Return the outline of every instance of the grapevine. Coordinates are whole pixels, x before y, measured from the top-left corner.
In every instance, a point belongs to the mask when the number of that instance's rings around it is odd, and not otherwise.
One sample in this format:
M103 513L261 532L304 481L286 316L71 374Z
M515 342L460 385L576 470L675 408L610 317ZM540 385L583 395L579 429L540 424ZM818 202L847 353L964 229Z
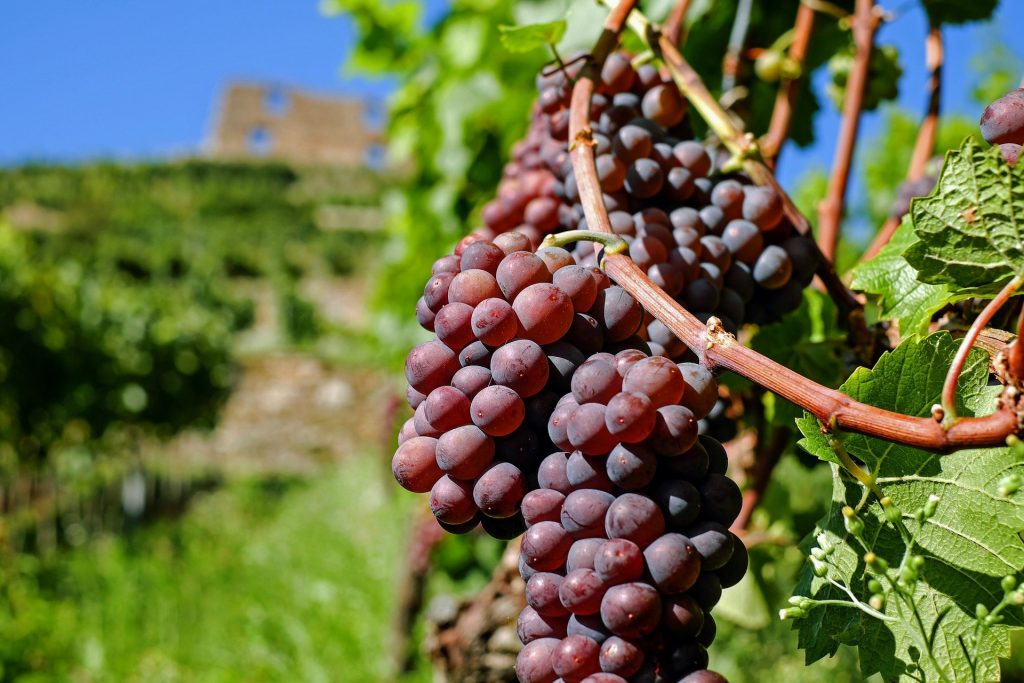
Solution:
M413 348L406 358L407 398L414 413L401 428L391 470L404 489L429 495L428 505L443 530L462 535L478 528L503 541L521 537L519 568L527 601L516 626L523 646L514 665L519 683L726 680L710 668L716 625L712 612L723 590L742 581L750 561L743 536L761 492L748 497L728 475L732 470L715 419L735 389L719 386L716 375L729 370L807 411L797 423L805 451L833 465L836 507L805 546L809 565L782 618L803 621L800 634L820 657L843 642L854 618L873 634L892 629L901 659L866 665L888 678L948 681L992 677L993 655L1021 620L1019 510L1022 353L1016 341L1004 345L993 360L999 387L989 389L989 358L972 347L994 315L1019 289L1024 273L1017 251L994 258L985 240L1003 245L1015 239L1004 218L1019 211L1017 155L1024 140L1024 90L1015 90L986 109L980 129L991 150L968 140L931 175L924 168L934 146L942 54L939 20L929 33L929 105L903 193L854 283L865 281L896 248L917 282L991 300L960 342L942 333L904 340L834 390L740 343L750 325L769 326L800 308L816 275L854 341L870 336L862 301L838 276L833 264L860 113L892 93L866 92L870 71L897 58L873 42L882 15L873 2L859 0L849 21L855 42L841 98L844 114L830 189L820 209L819 242L771 169L788 128L814 15L802 4L794 31L770 49L789 50L768 136L760 145L714 97L677 47L689 3L678 3L664 33L628 0L610 5L602 33L589 52L557 60L536 77L537 95L525 138L514 147L495 196L480 212L482 224L436 262L416 307L416 321L435 338ZM948 558L946 504L971 485L987 487L995 531L1005 544L992 551L986 576L975 592L933 584ZM951 186L968 176L1007 191L1003 205L983 206L984 193L946 205ZM764 487L789 438L784 430L765 449L756 487ZM618 46L628 24L656 61L638 60ZM727 81L739 77L746 16L729 48ZM970 520L953 523L952 534L972 539L984 532ZM985 454L985 465L959 470L971 453ZM697 116L712 129L707 139L694 139ZM942 367L945 376L913 374L922 365ZM900 489L916 476L934 488ZM757 72L764 79L770 56L761 55ZM941 640L952 636L963 646L955 653ZM888 391L901 382L913 387L909 394Z

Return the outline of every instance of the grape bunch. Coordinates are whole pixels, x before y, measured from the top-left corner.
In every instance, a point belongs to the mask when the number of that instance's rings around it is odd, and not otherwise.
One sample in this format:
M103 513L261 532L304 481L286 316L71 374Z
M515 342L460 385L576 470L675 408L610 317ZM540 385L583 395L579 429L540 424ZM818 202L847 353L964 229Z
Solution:
M628 349L613 355L602 352L592 355L573 372L570 392L561 398L547 425L550 439L562 450L547 456L539 466L537 487L521 503L527 529L521 545L520 572L526 582L526 606L517 625L524 646L515 667L520 683L584 682L725 681L708 669L707 649L717 630L711 612L723 589L737 583L748 568L744 544L727 529L739 512L742 500L739 488L725 476L727 457L719 441L698 434L697 423L717 400L716 383L706 368Z
M629 243L629 255L659 287L705 321L714 314L727 329L734 332L744 323L768 323L797 308L818 264L817 250L784 216L782 199L773 189L755 186L742 174L722 174L712 151L690 138L685 102L672 82L662 80L654 66L633 67L627 55L615 52L605 63L591 109L597 171L613 231ZM508 231L524 233L534 248L546 234L587 227L567 149L568 111L572 72L559 72L538 78L539 96L527 138L515 148L496 199L483 209L485 227L467 238L488 240ZM659 325L649 339L659 346L653 350L678 358L686 350ZM572 252L578 264L596 266L594 245L580 241Z
M1024 88L1018 88L992 103L984 111L980 120L981 131L985 140L991 144L999 145L1003 157L1009 164L1014 165L1018 159L1024 140Z
M604 349L649 348L636 334L643 320L643 311L634 299L598 269L577 265L567 250L552 247L530 253L525 235L512 232L495 237L495 242L477 241L458 247L456 254L439 259L417 307L417 318L436 338L412 349L407 358L408 400L416 412L402 427L392 467L396 480L409 491L430 493L430 506L438 522L450 532L466 532L482 522L486 531L500 538L513 538L524 530L519 503L534 484L540 457L554 449L547 436L547 424L576 369L588 354Z

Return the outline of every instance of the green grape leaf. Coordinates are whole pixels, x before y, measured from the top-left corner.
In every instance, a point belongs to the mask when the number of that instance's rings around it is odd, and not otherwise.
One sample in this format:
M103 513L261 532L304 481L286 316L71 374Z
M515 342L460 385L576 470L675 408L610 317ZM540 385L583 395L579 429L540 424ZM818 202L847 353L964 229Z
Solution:
M1013 277L1024 273L1024 165L1011 166L1002 159L998 147L986 147L969 137L957 151L948 154L935 189L928 197L912 200L911 207L914 230L919 240L903 253L909 264L918 270L918 279L925 283L950 286L957 291L969 290L976 296L993 296Z
M835 307L829 297L813 289L807 289L801 307L777 323L760 328L751 341L752 348L806 377L828 386L836 386L843 377L844 365L840 354L845 340L845 333L838 327ZM770 393L765 393L766 413L775 424L790 425L804 413L793 404Z
M1024 563L1024 490L1007 497L998 495L999 482L1011 473L1024 474L1024 458L1011 448L973 449L942 455L856 434L835 434L842 447L876 477L877 485L901 513L902 524L916 540L913 551L925 560L912 594L916 609L890 594L883 611L892 621L883 621L848 604L819 606L795 624L809 663L835 653L841 643L859 647L863 677L879 672L885 680L946 680L951 681L998 680L998 658L1009 655L1009 629L1023 626L1020 611L1007 611L1005 624L989 629L969 658L960 640L974 632L976 605L995 606L1002 599L1001 577L1020 573ZM893 567L899 567L907 546L901 533L890 523L874 495L865 504L865 488L834 464L832 506L814 533L803 542L805 553L815 544L834 546L827 578L816 576L810 565L804 567L795 594L819 600L851 600L832 580L846 587L863 604L870 599L862 547L846 531L840 508L846 505L858 508L869 548ZM860 401L910 415L925 416L939 399L945 374L959 345L944 331L920 340L913 337L882 357L873 370L859 369L840 389ZM958 388L958 402L963 416L991 412L998 387L988 387L988 358L977 350L970 355ZM804 437L800 446L832 464L840 460L816 420L808 416L797 422ZM913 515L933 495L940 497L935 516L920 524Z
M921 0L931 23L935 25L944 24L956 24L987 19L992 15L998 4L998 0Z
M517 26L500 25L499 30L503 46L511 52L526 52L555 45L561 40L565 33L568 23L563 19L554 21Z
M881 319L898 321L901 335L922 334L926 332L932 316L947 304L971 297L967 294L955 293L946 284L926 284L918 279L918 272L903 255L906 250L919 242L909 218L906 217L889 242L873 259L860 263L853 271L852 288L872 295L878 306L878 314Z

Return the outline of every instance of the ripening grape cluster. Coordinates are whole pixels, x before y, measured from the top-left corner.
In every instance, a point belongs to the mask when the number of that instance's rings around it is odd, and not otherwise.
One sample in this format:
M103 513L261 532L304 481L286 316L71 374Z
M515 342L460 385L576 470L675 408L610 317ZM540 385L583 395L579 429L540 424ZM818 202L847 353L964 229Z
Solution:
M711 409L718 395L715 381L705 368L627 349L614 355L603 352L592 355L572 374L571 391L561 398L548 423L549 436L559 449L540 462L537 487L521 501L527 529L522 541L520 564L528 605L519 617L518 630L525 647L517 659L516 672L521 683L589 683L725 681L708 670L707 648L715 638L716 626L710 613L724 589L737 583L748 568L744 544L728 530L743 502L739 488L725 476L727 460L723 446L712 438L698 435L696 421Z
M486 531L503 539L517 536L524 528L519 506L524 496L534 485L540 458L555 449L548 437L548 423L576 370L588 355L604 349L647 348L636 334L643 321L643 311L634 299L597 268L577 265L568 251L553 246L531 253L526 236L512 231L495 238L495 242L477 241L459 246L456 254L438 259L418 311L419 321L437 337L412 349L407 358L408 399L415 412L402 428L392 468L397 481L410 491L430 493L430 506L438 521L451 532L466 532L482 521Z
M691 137L686 118L686 104L676 88L650 64L634 69L626 54L614 53L605 63L591 109L597 171L613 231L629 243L629 255L655 283L703 320L715 314L731 332L744 323L768 323L796 308L819 262L813 242L798 234L784 215L782 199L773 189L755 186L742 174L723 174L715 160L726 160ZM571 72L558 71L538 78L539 96L527 138L514 149L496 198L483 209L485 227L467 238L491 240L508 231L522 232L535 248L546 233L587 228L567 148ZM580 241L573 252L577 263L596 266L594 246ZM672 348L653 349L674 357ZM662 346L670 339L666 338L651 340ZM680 353L681 344L669 342Z
M983 136L987 142L999 146L1004 159L1013 166L1017 162L1024 140L1024 88L1018 88L992 103L984 111L980 121L981 129Z
M728 529L740 510L741 492L727 476L724 447L704 432L727 423L713 376L664 324L646 315L637 302L598 268L597 251L590 241L538 249L545 235L587 227L567 148L572 68L538 77L539 94L528 135L515 149L495 198L481 212L485 226L463 239L452 253L437 260L416 308L416 320L435 337L411 350L405 368L413 416L402 426L391 468L400 485L411 491L429 494L429 506L441 527L462 534L480 525L495 538L510 539L523 534L521 567L529 603L518 623L524 648L516 667L521 683L724 682L705 667L716 624L710 614L723 589L739 581L748 565L745 548ZM651 64L634 68L627 54L615 53L606 61L592 108L596 169L613 231L628 243L628 255L656 284L704 321L716 315L728 329L773 320L796 308L818 264L816 247L785 218L782 198L771 189L754 186L744 175L723 173L721 156L690 137L684 100Z

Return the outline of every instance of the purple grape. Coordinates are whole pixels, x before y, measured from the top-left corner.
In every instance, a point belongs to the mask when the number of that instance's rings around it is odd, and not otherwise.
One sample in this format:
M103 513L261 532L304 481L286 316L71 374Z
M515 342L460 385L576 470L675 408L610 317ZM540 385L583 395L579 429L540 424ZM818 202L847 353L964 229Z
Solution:
M436 481L444 475L435 459L435 454L438 443L437 439L421 436L410 438L397 449L392 461L392 471L395 479L404 489L417 493L425 493L431 490Z
M528 605L536 611L539 615L547 617L568 617L569 612L561 603L559 597L559 589L563 582L563 576L549 572L539 572L531 577L526 583L526 600Z
M429 504L431 510L437 520L452 525L458 525L468 522L476 517L478 510L473 498L473 483L455 480L445 475L436 481L430 491Z
M656 504L648 497L631 493L627 493L618 497L609 507L605 521L605 527L608 538L625 538L644 548L660 536L664 531L664 517Z
M572 492L566 497L561 510L560 520L564 529L577 539L603 536L605 516L615 497L607 492L594 489L581 489Z
M405 370L406 377L410 385L417 391L423 394L428 394L438 387L448 384L452 377L458 369L458 358L454 352L442 343L435 340L418 345L411 350L406 359Z
M486 299L501 297L501 291L495 278L491 273L478 269L472 269L460 273L453 278L449 287L448 296L448 301L463 303L474 307Z
M602 581L609 586L639 580L644 573L644 552L634 543L628 540L619 538L605 541L598 550L594 558L594 569Z
M527 606L521 612L517 622L517 633L521 642L525 645L537 640L548 638L565 638L568 618L564 616L557 617L551 616L546 617L539 614L531 607Z
M663 511L667 523L672 529L683 529L697 519L701 510L701 498L698 490L691 482L681 479L661 482L655 491L653 497Z
M442 386L431 391L424 401L424 415L428 422L437 430L446 431L470 423L470 401L462 392L452 386Z
M675 533L670 533L662 536L649 545L642 553L652 581L663 594L670 595L682 593L693 586L701 572L701 557L695 546L683 535Z
M494 352L491 359L490 367L494 383L506 386L515 391L523 398L533 396L541 391L548 379L549 367L546 355L541 347L533 341L525 340L517 340L505 344Z
M734 551L735 538L726 527L716 522L701 522L687 529L686 535L697 550L702 559L702 566L704 570L714 571L721 568L727 563Z
M611 636L602 643L599 657L599 661L602 671L628 678L638 672L643 665L645 659L643 651L630 641L617 636Z
M473 398L468 411L473 423L488 435L493 436L506 436L519 428L525 418L525 406L518 393L505 386L497 385L484 388Z
M657 458L653 451L641 444L629 444L619 443L607 457L606 466L609 480L618 487L625 490L636 490L645 487L653 480L657 470Z
M531 526L541 521L551 521L560 522L561 509L566 496L553 489L540 488L529 492L524 496L521 506L521 511L527 525Z
M622 385L622 379L619 375L614 364L599 358L593 358L582 363L575 371L572 376L571 385L573 395L578 404L593 403L605 404L618 393Z
M599 612L603 596L607 587L593 569L579 568L571 571L566 574L559 587L559 599L564 608L577 616L593 615Z
M520 504L526 492L525 478L520 469L507 462L499 462L491 465L479 476L473 487L473 499L480 511L488 517L502 519L510 517L518 513Z
M520 683L553 683L558 677L552 666L551 656L560 641L553 638L542 638L530 641L516 657L515 672Z
M572 302L567 294L553 284L541 283L528 286L517 295L513 304L513 309L519 320L519 335L541 345L553 343L566 334L571 326L574 312Z
M657 591L646 583L632 582L611 587L607 590L601 603L600 613L602 622L613 634L625 638L634 639L643 637L654 631L660 621L662 608L661 600Z
M473 310L471 318L471 328L475 337L484 343L493 346L499 346L509 341L515 337L519 329L519 322L511 305L503 299L497 298L487 298L480 302Z
M564 565L572 539L559 523L555 522L542 521L528 528L522 539L521 550L527 565L536 570L543 571L556 571Z
M446 432L436 441L436 461L441 470L455 478L465 480L475 479L490 465L494 457L495 449L494 440L474 425L465 425Z

